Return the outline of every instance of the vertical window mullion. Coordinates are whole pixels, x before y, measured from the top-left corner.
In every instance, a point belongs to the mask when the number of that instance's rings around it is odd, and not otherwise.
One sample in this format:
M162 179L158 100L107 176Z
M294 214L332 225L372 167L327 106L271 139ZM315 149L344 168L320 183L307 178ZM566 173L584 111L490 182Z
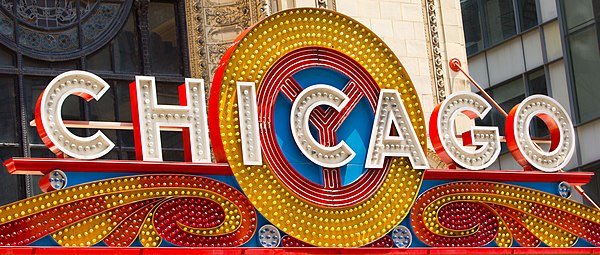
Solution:
M485 4L485 0L478 0L481 25L482 34L483 40L483 48L485 49L490 46L490 40L488 31L489 27L488 21L487 16L487 10Z
M515 23L517 34L519 34L524 31L522 31L521 9L520 5L518 4L518 0L511 0L513 5L513 15L515 19Z

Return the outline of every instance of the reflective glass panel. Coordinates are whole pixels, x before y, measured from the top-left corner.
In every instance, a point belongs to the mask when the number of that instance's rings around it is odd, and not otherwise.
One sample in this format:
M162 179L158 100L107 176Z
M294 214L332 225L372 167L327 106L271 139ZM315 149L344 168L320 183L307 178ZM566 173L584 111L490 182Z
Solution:
M597 84L600 79L600 72L597 71L600 66L600 55L596 27L591 26L574 33L569 36L570 49L575 86L576 97L578 108L579 122L585 122L600 116L600 111L598 111L598 98L600 98L600 86Z
M516 26L515 21L514 10L512 0L485 0L485 8L487 23L487 27L488 45L493 45L502 41L516 34Z
M537 25L538 23L537 10L536 1L534 0L517 0L518 5L521 24L520 23L521 29L522 31L526 30Z
M180 45L179 43L176 14L176 3L158 2L151 2L149 6L148 19L149 23L151 64L152 72L159 74L183 74L182 69L180 55Z
M461 8L463 20L463 24L466 44L467 54L470 55L478 52L484 48L480 18L478 1L476 0L461 1Z

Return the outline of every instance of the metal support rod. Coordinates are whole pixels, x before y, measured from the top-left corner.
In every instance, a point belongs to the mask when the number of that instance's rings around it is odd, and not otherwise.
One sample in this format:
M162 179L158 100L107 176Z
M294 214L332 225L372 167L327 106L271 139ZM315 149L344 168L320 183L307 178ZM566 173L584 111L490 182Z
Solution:
M450 60L449 65L451 69L452 70L456 72L461 72L483 95L492 105L496 108L506 117L508 117L508 115L504 109L482 88L475 80L462 69L461 62L456 58L454 58Z
M455 72L461 72L482 94L486 99L506 117L509 115L502 108L473 78L462 69L462 65L460 61L456 58L452 58L449 62L449 68ZM581 186L577 185L573 185L576 191L581 194L583 198L596 208L600 210L600 208L586 193ZM561 168L560 172L565 172Z

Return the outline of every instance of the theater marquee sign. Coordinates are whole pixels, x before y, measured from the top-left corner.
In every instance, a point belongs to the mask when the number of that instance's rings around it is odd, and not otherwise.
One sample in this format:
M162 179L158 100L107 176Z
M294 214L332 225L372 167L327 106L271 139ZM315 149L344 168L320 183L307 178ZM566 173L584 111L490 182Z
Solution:
M586 184L592 174L561 172L575 151L574 127L565 109L550 97L539 95L528 97L509 112L505 127L476 126L457 138L453 120L461 113L471 118L485 118L492 108L490 103L477 94L462 92L451 95L436 107L427 124L415 87L399 60L380 38L364 26L347 16L323 9L292 9L272 15L242 33L224 54L208 96L202 79L187 79L179 88L180 105L159 105L154 77L137 76L130 86L134 137L138 161L99 159L114 148L114 142L100 131L89 137L81 137L72 133L60 114L62 105L67 96L78 96L88 100L99 100L111 88L102 78L84 71L69 71L58 76L48 84L36 103L35 124L42 140L57 157L52 159L14 158L4 163L12 174L41 174L40 187L44 194L0 207L0 246L214 247L265 247L264 252L287 252L290 247L366 247L419 249L433 247L594 247L600 244L600 211L568 199L572 185ZM163 162L160 130L179 130L183 135L185 162ZM483 170L497 160L501 150L499 128L504 128L508 149L525 171ZM530 135L529 126L534 116L542 119L552 134L547 148L541 148ZM436 152L450 169L429 169L426 153L428 135ZM245 251L250 248L232 249L219 248L221 252ZM113 128L126 128L122 123Z

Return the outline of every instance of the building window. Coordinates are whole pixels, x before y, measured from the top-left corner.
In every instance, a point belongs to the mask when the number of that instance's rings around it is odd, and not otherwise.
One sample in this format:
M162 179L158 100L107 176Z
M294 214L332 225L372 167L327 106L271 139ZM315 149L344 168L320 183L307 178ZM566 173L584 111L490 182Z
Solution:
M54 157L40 139L35 127L30 127L29 122L34 119L35 104L42 91L53 78L63 72L74 69L87 70L105 79L111 88L100 100L87 102L75 96L68 97L63 106L63 119L68 120L89 120L131 122L131 114L128 84L134 81L135 75L151 75L156 77L159 104L179 104L177 87L184 82L184 77L189 76L189 69L186 64L187 48L184 39L184 1L152 1L115 1L121 4L131 4L127 8L115 10L115 14L126 10L121 25L110 27L111 31L105 31L105 36L114 35L98 47L93 49L82 46L68 54L61 55L61 59L51 59L31 53L27 47L14 48L5 40L0 40L0 101L0 114L7 125L0 127L0 160L4 161L11 157ZM112 152L103 157L109 159L135 159L135 151L132 131L102 130L116 145ZM25 197L26 178L22 176L13 176L0 169L0 178L5 181L0 189L0 204L5 204ZM165 132L162 136L165 160L183 160L181 133ZM93 27L87 26L82 19L71 25L80 26L81 34L99 33L98 26ZM27 26L59 26L67 28L66 24L55 24L50 19L40 20ZM74 133L81 136L89 136L97 131L89 129L69 129ZM38 192L37 179L33 178L30 183L34 194ZM0 19L0 32L6 32L5 27ZM0 8L14 8L11 6L1 6ZM0 14L6 13L0 10Z
M516 34L516 24L512 0L485 0L485 9L484 16L486 17L487 27L487 32L488 40L487 45L494 45Z
M536 1L534 0L517 0L517 6L519 13L521 31L525 31L537 25L538 23L538 19Z
M582 27L593 24L594 20L594 16L598 15L598 9L599 5L597 0L589 0L567 1L561 0L563 8L566 26L568 31L576 30ZM596 13L596 15L593 14Z
M468 55L472 55L478 53L486 48L500 43L514 36L515 35L538 25L537 5L535 0L461 0L461 6L466 45Z
M53 1L0 1L0 41L8 47L21 53L37 59L42 59L51 61L72 59L86 52L94 51L106 44L115 34L122 25L132 5L133 0L117 1L88 1L57 0Z
M484 44L483 40L482 31L478 1L463 1L461 4L464 30L466 45L467 54L472 54L478 52L484 48Z
M584 1L561 1L564 14L564 21L567 33L566 40L569 49L568 53L570 57L570 67L572 70L572 82L574 89L574 100L576 107L576 122L581 123L590 121L600 117L600 113L597 106L597 99L600 98L600 92L598 85L598 80L600 80L600 74L597 69L600 64L599 36L600 20L598 17L600 14L600 1L595 1L588 0Z

